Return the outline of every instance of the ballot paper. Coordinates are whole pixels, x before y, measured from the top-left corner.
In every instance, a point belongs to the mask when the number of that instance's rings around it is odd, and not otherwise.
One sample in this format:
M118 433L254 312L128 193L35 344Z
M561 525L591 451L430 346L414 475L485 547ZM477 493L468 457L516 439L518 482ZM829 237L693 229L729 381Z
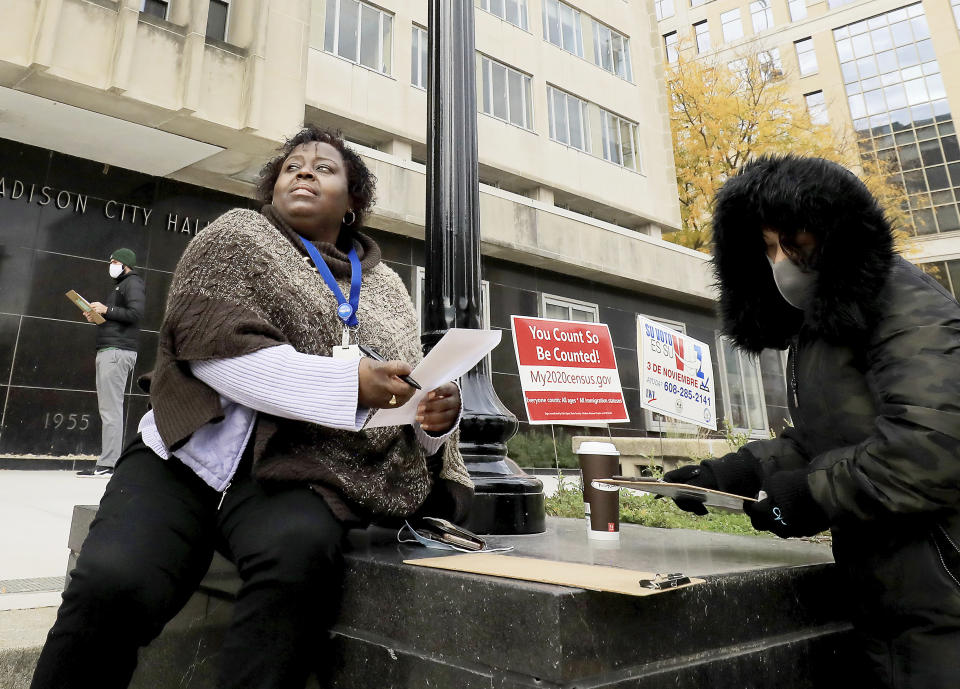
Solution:
M671 483L656 479L647 479L638 477L627 480L613 479L595 479L594 483L613 485L656 494L675 499L679 498L702 503L706 506L735 511L743 511L745 502L757 502L754 498L746 497L711 489L685 484Z
M447 332L413 371L410 376L422 386L422 390L417 391L412 398L400 407L379 409L369 419L363 428L373 428L413 424L419 404L430 391L445 383L455 380L469 371L501 341L501 330L464 329L454 328Z

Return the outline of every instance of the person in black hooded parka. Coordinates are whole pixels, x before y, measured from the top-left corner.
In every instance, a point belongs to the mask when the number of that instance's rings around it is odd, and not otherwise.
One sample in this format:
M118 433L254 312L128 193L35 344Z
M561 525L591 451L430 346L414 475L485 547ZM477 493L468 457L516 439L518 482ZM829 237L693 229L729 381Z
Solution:
M810 536L830 527L835 558L849 593L857 638L862 644L865 662L859 686L934 689L960 688L960 305L933 279L895 253L891 229L874 197L850 171L823 159L785 156L754 159L722 187L716 199L713 221L713 263L718 282L723 331L743 350L757 354L765 348L788 349L787 382L791 426L777 438L749 443L733 454L670 471L664 478L759 498L748 510L754 527L784 536ZM681 501L680 507L699 512L704 508Z

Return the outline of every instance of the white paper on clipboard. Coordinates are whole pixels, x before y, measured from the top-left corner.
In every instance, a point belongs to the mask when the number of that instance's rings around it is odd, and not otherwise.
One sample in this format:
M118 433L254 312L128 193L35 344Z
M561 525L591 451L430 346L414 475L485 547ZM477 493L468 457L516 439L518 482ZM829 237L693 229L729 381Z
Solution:
M447 331L428 354L409 375L423 387L403 405L396 408L378 410L368 420L363 428L372 428L414 424L417 407L428 392L445 383L455 380L469 371L501 341L501 330L487 330L454 328Z

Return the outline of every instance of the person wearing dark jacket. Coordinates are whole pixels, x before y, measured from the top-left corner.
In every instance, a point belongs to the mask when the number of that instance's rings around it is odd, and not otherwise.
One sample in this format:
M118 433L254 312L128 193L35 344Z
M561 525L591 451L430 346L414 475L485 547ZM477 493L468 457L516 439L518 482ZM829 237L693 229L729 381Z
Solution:
M793 425L776 438L748 443L735 453L668 472L664 478L758 498L747 510L755 528L785 537L810 535L831 528L835 560L848 590L856 636L864 653L858 686L937 689L960 687L960 370L960 305L933 279L895 253L891 229L874 197L851 172L827 160L787 156L760 158L746 165L717 194L713 223L713 262L719 289L723 331L743 350L756 354L766 348L789 349L787 368L788 403ZM703 508L680 501L681 508L702 513Z
M98 326L96 345L96 382L102 429L102 443L101 454L94 468L82 470L77 475L85 477L109 477L121 453L123 437L123 412L124 390L136 363L139 337L139 322L145 310L145 289L143 280L132 268L136 261L135 253L131 249L121 248L111 253L109 273L117 285L104 302L92 302L91 307L106 320ZM92 323L92 314L85 312L84 316Z

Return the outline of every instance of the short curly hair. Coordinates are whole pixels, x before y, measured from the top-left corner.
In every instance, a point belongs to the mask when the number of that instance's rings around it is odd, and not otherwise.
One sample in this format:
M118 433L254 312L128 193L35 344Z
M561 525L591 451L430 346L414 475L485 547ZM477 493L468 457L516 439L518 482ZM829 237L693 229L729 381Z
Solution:
M351 227L361 226L375 201L376 178L356 152L347 146L340 131L319 127L315 125L306 125L303 129L287 140L274 158L270 159L261 169L257 186L257 196L260 203L267 204L272 202L273 191L284 162L296 147L305 143L318 142L327 143L339 151L345 163L349 194L356 217Z

